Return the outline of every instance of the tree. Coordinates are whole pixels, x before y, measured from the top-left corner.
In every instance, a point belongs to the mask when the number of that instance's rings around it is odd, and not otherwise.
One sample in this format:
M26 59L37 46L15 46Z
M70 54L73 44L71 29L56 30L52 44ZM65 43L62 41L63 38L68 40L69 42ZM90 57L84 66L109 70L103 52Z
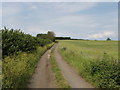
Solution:
M48 39L48 35L46 34L37 34L37 38L38 37L41 39Z
M55 37L56 40L70 40L72 38L70 37Z
M47 32L48 38L49 39L53 41L55 41L55 33L51 31L49 31Z
M37 37L41 39L47 39L53 41L55 41L55 33L51 31L48 31L47 34L37 34Z
M108 38L105 40L109 41L112 39Z

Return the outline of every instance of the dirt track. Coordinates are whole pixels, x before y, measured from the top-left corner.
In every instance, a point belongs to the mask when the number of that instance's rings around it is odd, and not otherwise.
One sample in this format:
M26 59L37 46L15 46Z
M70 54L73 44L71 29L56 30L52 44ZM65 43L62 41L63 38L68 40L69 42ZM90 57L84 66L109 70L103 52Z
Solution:
M55 88L56 86L54 82L55 77L54 76L51 70L51 67L49 59L50 57L50 53L51 49L49 50L43 55L38 63L37 67L34 74L33 75L30 81L29 80L28 88ZM54 48L54 47L55 46L51 47Z
M38 63L37 67L34 74L31 79L29 85L28 83L28 88L56 88L56 86L54 82L55 78L51 70L51 67L49 59L50 57L50 53L51 49L49 50L43 55ZM73 70L63 59L60 55L57 50L58 49L58 45L56 44L51 48L55 48L54 54L58 65L61 70L62 73L64 77L68 82L72 88L93 88L93 86L88 83Z
M57 48L58 50L58 45L56 45L55 50L55 54L56 60L60 69L61 69L62 73L63 74L65 78L69 83L72 88L92 88L94 87L87 82L73 70L74 69L70 67L63 59L58 52Z

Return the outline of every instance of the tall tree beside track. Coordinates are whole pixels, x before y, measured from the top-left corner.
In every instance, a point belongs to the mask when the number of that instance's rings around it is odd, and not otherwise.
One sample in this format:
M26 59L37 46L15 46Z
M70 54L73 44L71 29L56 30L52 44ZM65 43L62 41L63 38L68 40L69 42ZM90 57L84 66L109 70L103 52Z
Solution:
M37 34L37 37L41 39L48 39L52 41L55 41L55 33L51 31L48 31L47 34L44 34L40 33L42 34Z
M48 31L47 36L48 34L48 37L50 40L55 41L55 33L51 31Z

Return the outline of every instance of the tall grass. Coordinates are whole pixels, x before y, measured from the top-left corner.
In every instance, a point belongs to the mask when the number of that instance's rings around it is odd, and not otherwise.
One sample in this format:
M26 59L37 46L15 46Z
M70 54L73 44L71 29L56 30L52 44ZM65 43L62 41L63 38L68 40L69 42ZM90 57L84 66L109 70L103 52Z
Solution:
M3 61L2 63L3 69L2 75L3 81L3 88L25 88L27 84L28 79L29 80L33 73L37 63L42 55L43 55L43 53L53 45L53 43L48 45L47 45L43 47L37 47L37 50L31 53L27 53L23 52L19 53L16 57L16 55L6 57Z
M78 41L73 40L67 41L68 40L64 41L59 41L59 51L60 53L67 62L73 67L74 67L79 74L94 85L95 87L106 88L119 88L120 86L120 60L118 60L118 42L116 41L84 41L76 40Z

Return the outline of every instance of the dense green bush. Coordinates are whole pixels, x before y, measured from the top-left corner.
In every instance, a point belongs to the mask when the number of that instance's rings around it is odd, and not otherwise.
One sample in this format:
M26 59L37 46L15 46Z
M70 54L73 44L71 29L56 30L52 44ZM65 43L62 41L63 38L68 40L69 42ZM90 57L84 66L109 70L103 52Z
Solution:
M3 88L22 88L26 87L27 82L30 77L31 77L33 73L35 68L38 61L45 51L49 49L54 43L52 43L52 41L48 39L41 39L37 37L35 37L20 31L21 30L12 30L14 29L9 30L5 28L1 30L0 31L1 33L2 31L2 46L1 50L3 55L2 68L2 74Z
M104 57L100 59L99 59L96 61L92 60L94 61L91 61L88 67L84 67L84 70L87 71L83 73L85 74L86 73L92 81L93 83L94 81L95 86L102 88L120 88L120 60L116 60L112 58L108 57L110 56L104 55Z
M3 82L3 86L1 87L6 88L25 88L27 85L27 81L29 80L33 73L38 61L39 61L40 58L46 50L50 48L54 43L41 47L37 47L37 50L31 53L21 52L17 55L14 56L14 55L10 57L10 56L5 57L3 61L2 62L3 71L2 74L3 80L2 80Z
M2 47L3 53L2 53L4 58L4 56L8 56L14 53L19 52L31 52L35 50L36 50L36 46L43 46L48 44L52 42L51 40L45 39L40 39L36 37L30 36L32 35L26 34L24 33L19 30L12 30L14 29L9 30L5 28L6 29L2 29Z

